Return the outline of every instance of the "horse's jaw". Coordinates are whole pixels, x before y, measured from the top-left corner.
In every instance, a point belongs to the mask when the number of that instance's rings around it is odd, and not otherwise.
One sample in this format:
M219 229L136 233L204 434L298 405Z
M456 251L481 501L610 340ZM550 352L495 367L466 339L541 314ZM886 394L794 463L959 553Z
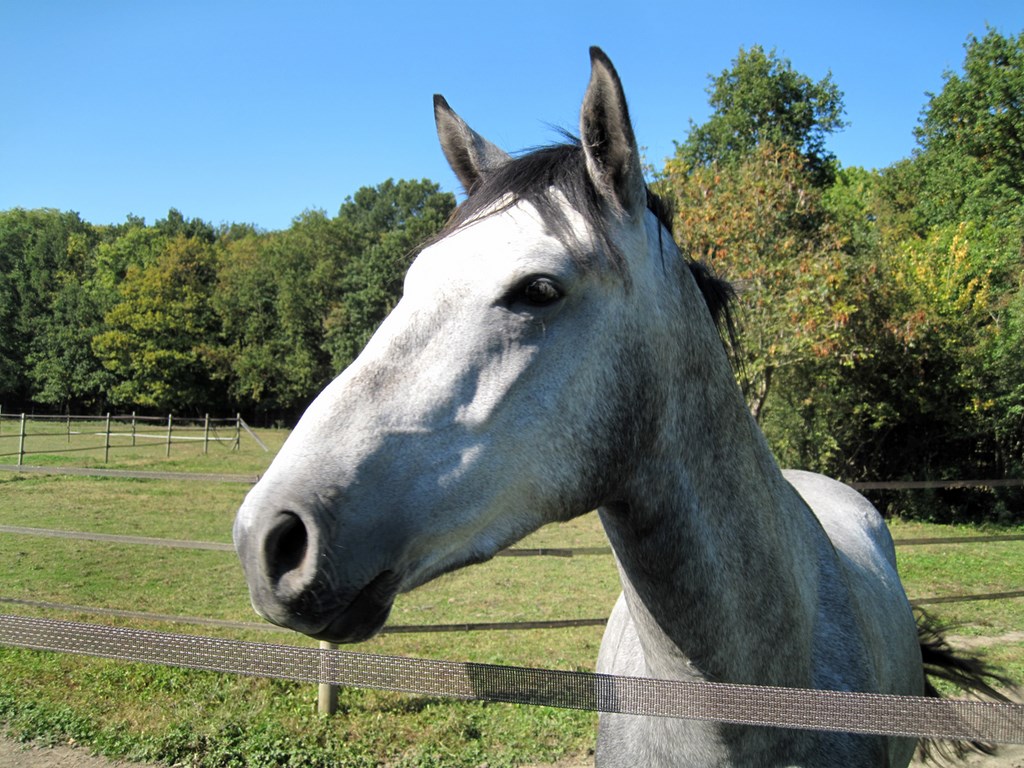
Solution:
M348 605L332 616L326 617L329 622L317 631L303 631L316 639L334 643L356 643L370 639L380 632L389 617L397 591L396 587L397 575L385 570L362 589Z
M432 552L426 556L404 545L391 548L389 558L359 563L357 554L347 558L338 554L355 549L366 550L383 536L355 536L351 542L337 541L322 547L315 543L317 531L311 526L308 532L292 513L280 513L288 517L276 524L284 530L279 534L272 531L240 532L236 523L236 546L250 589L251 604L257 613L271 623L332 643L358 643L372 638L383 629L398 595L415 589L447 573L487 561L530 531L510 530L500 539L492 533L470 539L448 542L447 546L431 546ZM307 549L321 554L307 556Z
M235 520L234 539L255 611L270 622L330 642L351 643L369 639L383 628L397 595L414 589L449 572L485 561L548 521L525 499L529 496L514 480L522 475L509 465L502 471L490 465L473 450L445 451L429 435L416 433L339 441L351 450L307 456L308 444L325 444L305 426L295 431L298 439L279 454L279 459L246 497ZM419 484L407 480L418 466L434 466L445 479L444 483Z

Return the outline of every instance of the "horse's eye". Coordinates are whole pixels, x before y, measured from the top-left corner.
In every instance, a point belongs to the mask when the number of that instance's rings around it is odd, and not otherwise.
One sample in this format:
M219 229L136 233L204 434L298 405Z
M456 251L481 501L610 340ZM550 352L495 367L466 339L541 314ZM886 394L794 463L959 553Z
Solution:
M548 278L540 277L532 279L525 283L522 289L522 299L530 305L540 307L549 305L562 298L562 291L556 283Z

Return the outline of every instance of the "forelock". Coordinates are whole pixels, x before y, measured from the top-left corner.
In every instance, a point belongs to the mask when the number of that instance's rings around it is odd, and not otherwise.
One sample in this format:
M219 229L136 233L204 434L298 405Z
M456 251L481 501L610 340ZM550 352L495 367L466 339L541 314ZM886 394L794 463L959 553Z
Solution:
M548 231L568 248L573 257L585 264L593 264L596 257L604 256L604 262L620 273L625 274L623 255L615 245L603 202L587 171L585 155L577 139L570 137L568 142L540 148L515 158L483 176L467 192L467 198L456 210L436 239L441 239L475 220L499 213L521 202L528 202L537 212ZM565 206L572 209L585 221L591 236L591 242L581 242Z

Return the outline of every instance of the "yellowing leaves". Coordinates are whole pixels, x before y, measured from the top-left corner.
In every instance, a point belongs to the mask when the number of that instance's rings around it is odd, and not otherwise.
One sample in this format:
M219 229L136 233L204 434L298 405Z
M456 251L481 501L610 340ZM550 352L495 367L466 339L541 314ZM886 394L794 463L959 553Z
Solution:
M908 343L913 342L916 335L941 327L958 328L968 335L990 323L993 317L992 298L992 270L989 264L989 254L982 249L971 249L971 224L961 223L954 228L945 228L935 231L925 240L910 242L893 257L892 277L897 288L905 292L910 309L904 316L902 330Z
M856 292L865 282L851 279L851 273L863 267L842 250L843 240L824 210L821 190L814 186L803 157L791 149L761 145L743 160L688 169L680 160L669 161L662 182L675 199L678 211L675 232L684 253L703 259L737 287L743 369L748 387L748 401L756 415L767 398L774 370L808 360L833 356L862 354L848 346L842 333L860 309Z

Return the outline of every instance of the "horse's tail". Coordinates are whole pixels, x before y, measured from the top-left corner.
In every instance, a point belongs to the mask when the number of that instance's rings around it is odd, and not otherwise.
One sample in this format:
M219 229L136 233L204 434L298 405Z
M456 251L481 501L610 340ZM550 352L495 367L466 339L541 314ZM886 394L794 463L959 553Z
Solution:
M939 680L946 681L970 696L1007 702L1011 700L994 686L1000 685L1012 688L1014 683L977 656L969 653L954 651L945 638L946 628L938 624L934 618L920 609L916 609L918 634L925 676L925 696L939 698L943 697L933 682ZM962 759L970 750L992 755L995 750L994 745L975 741L968 742L958 741L951 742L922 739L919 744L919 754L922 759L939 756Z

